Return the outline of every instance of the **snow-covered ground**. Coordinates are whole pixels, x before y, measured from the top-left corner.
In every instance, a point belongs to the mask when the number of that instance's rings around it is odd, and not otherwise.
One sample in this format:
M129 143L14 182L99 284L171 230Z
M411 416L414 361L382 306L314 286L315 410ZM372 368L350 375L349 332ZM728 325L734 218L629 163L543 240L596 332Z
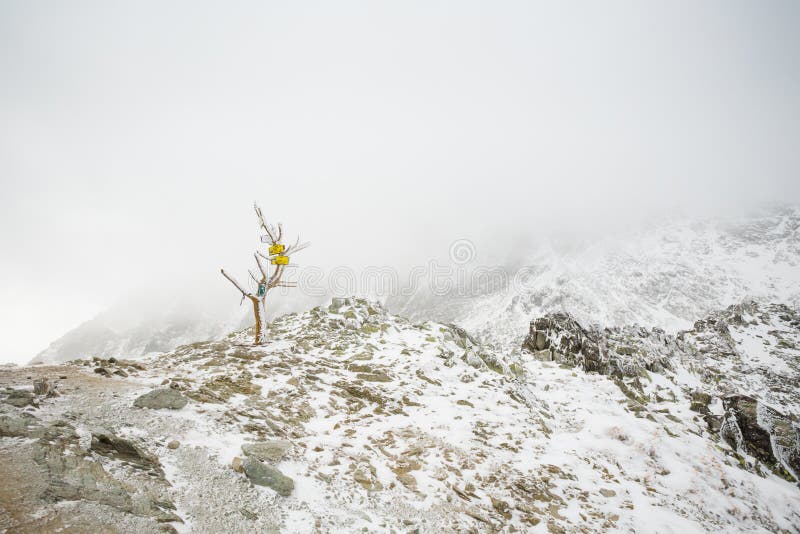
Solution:
M24 410L32 415L31 427L51 428L59 420L85 436L105 429L158 457L164 483L140 482L127 467L77 443L70 451L100 464L131 487L134 494L162 491L160 503L181 519L165 523L182 532L407 532L514 532L800 532L800 488L762 466L743 450L735 450L692 405L697 390L710 393L710 413L720 415L719 400L731 390L760 379L761 391L745 391L797 415L798 332L782 308L766 312L755 305L744 308L743 321L720 338L716 315L678 338L663 338L657 333L629 341L632 347L668 346L670 368L621 377L585 372L581 367L547 360L524 351L501 351L474 343L465 331L437 322L412 323L366 301L351 301L278 318L272 325L269 345L250 347L248 332L235 333L222 341L198 343L135 362L80 362L60 368L70 372L59 397L41 400L38 409L1 406L0 417L17 417ZM132 520L140 532L159 529L154 506L121 511L91 494L66 511L49 501L32 499L26 524L5 509L0 515L0 528L74 523L76 510L114 524ZM287 497L257 484L231 467L236 458L244 458L242 444L288 440L288 450L269 464L294 482ZM137 396L168 384L190 400L178 410L133 408ZM0 461L5 474L28 461L21 443L35 438L5 437L0 438ZM24 369L0 371L3 385L27 386ZM97 366L130 375L105 378L91 372ZM794 379L793 386L770 392L779 376ZM33 367L31 373L56 375L59 368ZM727 375L724 379L711 379L708 370ZM85 367L89 386L77 379ZM778 359L786 368L770 364Z

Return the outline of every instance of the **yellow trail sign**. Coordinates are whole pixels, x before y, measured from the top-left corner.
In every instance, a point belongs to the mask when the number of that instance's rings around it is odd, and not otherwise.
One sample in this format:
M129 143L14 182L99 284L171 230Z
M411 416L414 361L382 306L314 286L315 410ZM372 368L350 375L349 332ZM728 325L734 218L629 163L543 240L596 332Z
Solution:
M289 256L279 255L278 256L272 259L271 262L274 265L287 265L289 262Z
M281 254L285 251L285 246L282 244L275 244L269 247L269 253L270 255L277 254Z

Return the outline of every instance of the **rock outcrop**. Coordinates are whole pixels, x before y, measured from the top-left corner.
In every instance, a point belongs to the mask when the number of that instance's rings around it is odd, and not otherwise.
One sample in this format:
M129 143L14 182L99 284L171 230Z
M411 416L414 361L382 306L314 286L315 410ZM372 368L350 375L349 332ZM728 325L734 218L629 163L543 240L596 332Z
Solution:
M623 377L635 377L644 375L644 370L657 371L669 366L669 359L673 352L668 339L660 329L649 330L635 326L631 326L601 329L595 326L583 327L568 313L553 313L531 321L529 332L522 345L522 349L538 360L555 361L562 364L581 367L584 371Z
M700 375L703 386L686 392L690 400L690 410L702 417L711 433L720 437L736 451L750 456L787 480L796 481L800 472L800 432L798 422L800 415L800 351L797 346L800 335L800 314L788 306L780 304L761 305L751 301L729 307L697 321L692 329L668 336L661 330L630 326L601 329L595 326L583 326L567 313L553 313L533 320L522 346L524 354L537 360L552 361L611 376L638 411L650 401L641 382L652 380L648 373L668 373L673 365L681 363ZM722 405L722 412L711 410L716 398ZM745 391L759 393L745 395Z
M800 472L800 427L787 416L749 396L743 395L733 395L723 398L725 414L721 435L733 448L754 457L771 469L777 474L791 481L798 481L797 477Z

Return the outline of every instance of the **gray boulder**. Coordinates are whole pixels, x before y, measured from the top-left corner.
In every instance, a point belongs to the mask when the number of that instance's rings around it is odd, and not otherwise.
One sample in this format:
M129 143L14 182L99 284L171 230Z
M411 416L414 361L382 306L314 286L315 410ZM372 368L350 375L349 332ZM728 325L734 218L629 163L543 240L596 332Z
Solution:
M36 400L34 394L30 391L26 390L10 389L8 391L8 395L4 402L13 406L21 408L29 405L36 406Z
M28 435L28 423L33 418L19 417L8 414L0 415L0 437L22 437Z
M289 496L292 492L294 488L294 481L275 468L265 464L253 458L248 458L244 461L243 468L246 476L255 484L271 488L280 495L285 496Z
M140 408L161 409L179 409L184 407L188 401L179 391L171 388L160 388L149 392L141 396L135 400L133 405Z

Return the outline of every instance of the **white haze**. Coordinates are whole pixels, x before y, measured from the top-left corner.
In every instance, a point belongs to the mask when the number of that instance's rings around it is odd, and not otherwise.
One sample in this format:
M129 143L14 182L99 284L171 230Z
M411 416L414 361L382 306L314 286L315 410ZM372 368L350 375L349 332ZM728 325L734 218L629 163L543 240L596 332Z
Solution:
M1 0L0 5L0 303L0 361L26 361L56 337L106 308L122 295L159 288L167 301L175 284L208 294L206 305L236 308L239 298L217 271L223 265L244 278L258 236L250 203L259 200L267 216L314 243L297 261L306 265L393 265L401 269L447 253L450 242L464 237L501 254L521 236L554 235L589 236L641 224L654 216L730 214L775 201L795 203L800 199L800 32L800 5L796 2L281 2L39 2Z

